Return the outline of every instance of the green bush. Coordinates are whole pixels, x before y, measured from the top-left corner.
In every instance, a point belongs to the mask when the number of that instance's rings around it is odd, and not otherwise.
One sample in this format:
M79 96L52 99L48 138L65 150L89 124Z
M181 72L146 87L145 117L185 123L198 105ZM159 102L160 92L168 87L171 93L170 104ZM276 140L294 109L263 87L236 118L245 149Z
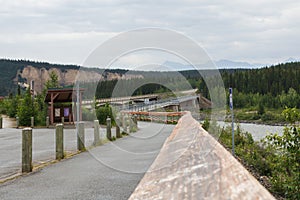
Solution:
M263 122L264 121L271 121L276 119L275 116L271 113L267 112L267 113L262 114L261 118Z
M105 104L107 105L99 107L96 110L96 116L99 121L100 124L106 124L106 120L108 116L109 117L111 118L111 122L113 126L115 123L112 112L112 109L109 104Z
M30 95L30 90L28 89L23 99L21 99L19 104L17 112L17 116L19 117L19 121L20 125L25 126L30 126L31 124L31 117L34 117L35 115L34 103L32 100L31 93Z
M210 124L208 119L206 117L204 121L202 124L202 128L206 130L207 131L209 127L209 123Z
M272 174L271 178L273 190L289 199L300 199L300 185L299 187L300 179L300 125L295 123L295 122L299 120L300 114L295 108L288 108L283 111L282 115L290 122L290 125L285 127L283 135L273 134L266 137L264 141L267 148L271 150L275 154L271 157L268 157L270 163L272 163Z

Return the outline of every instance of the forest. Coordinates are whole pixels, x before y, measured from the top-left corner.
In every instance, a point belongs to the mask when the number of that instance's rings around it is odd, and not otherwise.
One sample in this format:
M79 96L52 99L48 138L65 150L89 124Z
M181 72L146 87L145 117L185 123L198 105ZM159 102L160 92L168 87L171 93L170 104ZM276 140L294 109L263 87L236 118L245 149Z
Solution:
M236 110L236 117L240 120L254 120L279 122L284 121L280 114L285 107L295 108L300 109L300 62L292 62L256 69L223 69L219 70L223 83L215 82L217 70L207 70L197 71L193 70L176 72L131 71L119 69L110 69L105 71L123 74L128 73L142 75L143 78L111 80L102 80L98 82L81 83L79 86L85 89L84 99L105 98L124 96L141 95L146 94L172 92L183 90L196 89L205 97L210 98L210 94L207 87L207 84L213 85L213 90L217 91L224 86L227 94L229 86L233 88L233 95L234 107ZM80 66L72 65L58 65L46 63L18 60L2 60L0 62L0 68L3 75L0 79L1 83L0 93L10 91L9 99L13 99L11 104L16 104L15 96L22 97L21 93L25 94L25 91L19 91L15 84L8 84L13 78L16 71L27 65L39 67L43 66L47 68L58 67L61 69L78 69ZM100 72L105 73L104 69L98 69ZM87 69L91 71L96 69ZM9 112L15 114L15 112Z
M300 63L295 61L294 63L278 64L278 65L257 69L224 69L220 70L226 91L226 93L229 87L233 87L234 103L235 108L256 107L261 106L274 109L289 107L300 107ZM214 82L215 76L207 70L207 71L201 75L198 71L183 71L179 73L170 72L170 74L155 76L149 76L149 73L145 72L145 79L123 80L102 81L98 83L97 88L92 88L95 83L83 84L87 90L94 89L90 91L96 91L95 94L96 98L108 98L112 96L114 90L121 90L117 92L121 96L140 95L144 94L157 93L195 88L205 97L210 98L209 92L203 77L203 74L210 84L215 84ZM148 83L150 84L141 85L144 83ZM219 85L214 86L218 87Z

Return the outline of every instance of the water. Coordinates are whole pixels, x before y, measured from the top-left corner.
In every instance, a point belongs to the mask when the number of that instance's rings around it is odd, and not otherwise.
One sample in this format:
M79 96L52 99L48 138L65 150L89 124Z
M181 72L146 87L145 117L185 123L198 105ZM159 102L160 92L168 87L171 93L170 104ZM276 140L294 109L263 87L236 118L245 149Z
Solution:
M252 136L255 141L259 141L267 135L273 133L277 133L280 135L284 134L283 133L284 126L274 126L258 124L246 123L239 123L241 130L244 131L249 132ZM229 122L224 123L226 122L219 121L218 124L222 127L226 126L230 126L231 128L231 123ZM235 126L235 130L237 126L237 124L236 123Z

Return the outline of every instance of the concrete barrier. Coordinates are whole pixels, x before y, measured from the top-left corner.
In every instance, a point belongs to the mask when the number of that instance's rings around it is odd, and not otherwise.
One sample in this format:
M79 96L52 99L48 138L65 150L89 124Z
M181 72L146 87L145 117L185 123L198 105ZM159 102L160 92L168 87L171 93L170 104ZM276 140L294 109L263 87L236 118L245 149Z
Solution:
M129 199L132 200L145 199L149 200L160 199L226 199L238 200L243 199L266 199L270 200L275 199L222 145L221 145L209 134L203 129L197 121L193 119L189 112L181 118L171 134L164 144L159 154L156 159L142 179Z

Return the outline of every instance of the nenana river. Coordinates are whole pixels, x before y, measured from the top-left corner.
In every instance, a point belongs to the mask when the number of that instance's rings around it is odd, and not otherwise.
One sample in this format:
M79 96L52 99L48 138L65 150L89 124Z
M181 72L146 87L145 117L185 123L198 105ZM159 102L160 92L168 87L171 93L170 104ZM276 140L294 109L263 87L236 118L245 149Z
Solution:
M241 129L250 133L255 141L258 141L265 137L267 135L273 133L277 133L280 135L282 135L284 127L285 126L274 126L258 124L246 123L239 123ZM218 122L218 124L222 127L226 126L230 126L231 128L231 123L227 122L226 123L222 122ZM235 130L237 126L237 125L235 122Z

